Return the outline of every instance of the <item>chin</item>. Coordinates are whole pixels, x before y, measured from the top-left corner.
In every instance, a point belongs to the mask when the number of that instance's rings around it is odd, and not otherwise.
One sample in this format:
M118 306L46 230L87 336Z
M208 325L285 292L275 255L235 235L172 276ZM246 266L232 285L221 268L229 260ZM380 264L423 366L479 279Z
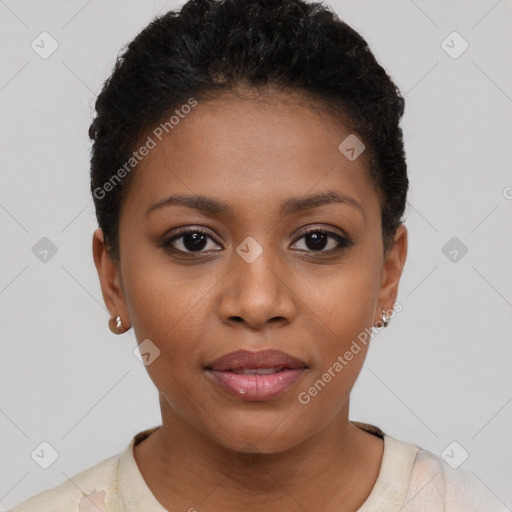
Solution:
M297 420L287 413L279 414L275 412L266 415L267 419L261 417L261 413L255 412L255 414L242 413L239 417L231 416L221 423L220 428L217 422L213 425L216 431L210 432L209 436L224 447L238 452L268 454L279 453L294 447L302 442L313 434L313 426L309 434L306 425L301 421L301 429L297 428Z

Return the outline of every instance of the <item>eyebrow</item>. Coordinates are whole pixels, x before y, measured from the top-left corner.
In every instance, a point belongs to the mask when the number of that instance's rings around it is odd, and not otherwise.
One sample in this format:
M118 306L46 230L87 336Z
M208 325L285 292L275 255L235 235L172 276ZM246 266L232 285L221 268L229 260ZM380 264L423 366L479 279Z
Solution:
M304 197L296 197L285 200L281 205L280 211L281 215L289 215L328 204L337 203L350 205L360 210L364 218L366 214L360 203L354 198L345 194L333 191L327 191ZM151 206L144 214L146 216L151 212L167 206L176 205L180 205L195 209L214 215L232 215L233 211L231 207L223 201L199 195L191 196L174 194L159 201Z

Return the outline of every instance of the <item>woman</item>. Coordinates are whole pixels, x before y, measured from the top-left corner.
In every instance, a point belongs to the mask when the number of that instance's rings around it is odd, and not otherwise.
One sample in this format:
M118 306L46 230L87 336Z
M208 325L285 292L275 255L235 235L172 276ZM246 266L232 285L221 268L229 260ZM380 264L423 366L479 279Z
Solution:
M376 61L365 40L325 6L296 0L190 0L182 8L155 19L126 47L96 102L96 116L89 132L92 140L91 183L99 227L93 235L93 254L113 332L120 334L134 327L142 360L159 393L163 424L137 433L123 452L20 504L14 511L51 510L68 511L259 510L366 512L469 510L496 510L496 503L470 474L451 469L441 458L413 444L395 439L373 425L349 421L349 399L374 334L387 325L401 305L395 301L407 251L407 231L402 222L409 182L400 126L405 103L393 81Z

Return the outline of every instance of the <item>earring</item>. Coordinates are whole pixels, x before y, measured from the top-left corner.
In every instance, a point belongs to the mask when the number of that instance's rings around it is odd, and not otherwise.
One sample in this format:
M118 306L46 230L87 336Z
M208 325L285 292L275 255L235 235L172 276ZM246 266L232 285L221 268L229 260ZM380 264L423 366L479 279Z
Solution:
M110 329L113 334L121 334L125 332L126 331L123 326L122 323L120 316L115 317L117 318L110 318L108 324Z
M382 313L382 323L384 327L387 327L389 324L390 319L386 314L386 312L383 308Z
M374 326L375 327L379 329L388 326L391 318L386 315L386 312L383 308L381 316L375 323Z

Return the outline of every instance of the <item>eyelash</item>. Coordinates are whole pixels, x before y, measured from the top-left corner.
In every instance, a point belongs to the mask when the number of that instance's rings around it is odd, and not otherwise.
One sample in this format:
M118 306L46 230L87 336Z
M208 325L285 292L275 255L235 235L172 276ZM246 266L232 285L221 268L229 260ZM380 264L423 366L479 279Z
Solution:
M349 239L336 233L318 228L312 228L302 233L299 238L297 238L294 244L309 234L314 233L321 233L333 238L337 241L338 246L327 251L322 250L318 251L311 250L305 251L309 253L314 253L314 258L319 257L325 257L333 255L353 245ZM160 247L174 253L178 253L187 257L195 258L203 252L201 251L183 251L170 246L173 242L191 233L202 234L213 240L217 243L209 233L198 228L187 228L161 242Z

